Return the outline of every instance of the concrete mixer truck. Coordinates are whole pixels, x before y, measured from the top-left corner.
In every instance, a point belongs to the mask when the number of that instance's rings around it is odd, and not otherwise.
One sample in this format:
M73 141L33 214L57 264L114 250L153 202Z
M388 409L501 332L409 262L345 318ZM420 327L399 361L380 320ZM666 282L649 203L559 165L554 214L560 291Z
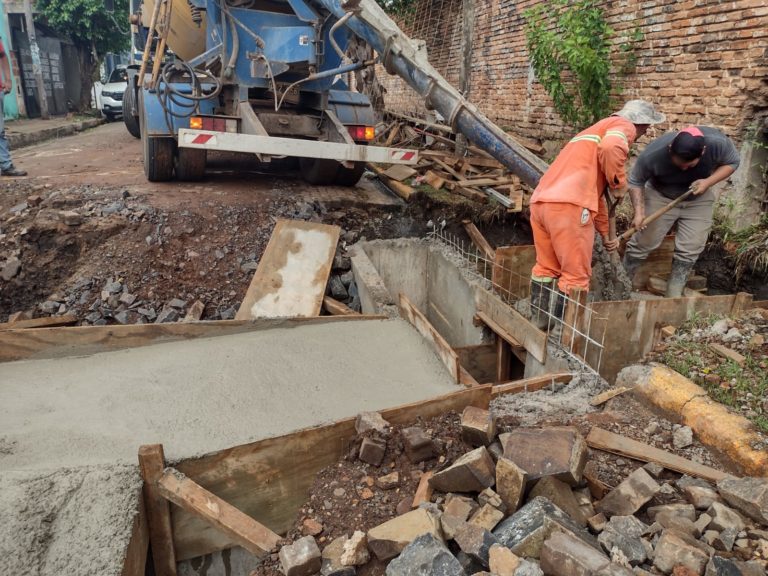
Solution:
M131 17L145 50L139 71L133 74L124 98L125 119L130 131L141 138L146 177L151 181L202 179L209 151L226 151L253 154L254 161L267 162L276 157L296 157L304 180L314 184L355 185L361 177L366 162L413 164L419 159L415 150L374 146L374 112L367 96L346 84L348 74L379 63L390 73L399 75L458 132L496 158L529 185L535 186L547 165L488 120L430 65L423 50L403 33L374 0L144 0ZM347 49L351 42L363 42L373 48L368 59L353 56L364 51Z

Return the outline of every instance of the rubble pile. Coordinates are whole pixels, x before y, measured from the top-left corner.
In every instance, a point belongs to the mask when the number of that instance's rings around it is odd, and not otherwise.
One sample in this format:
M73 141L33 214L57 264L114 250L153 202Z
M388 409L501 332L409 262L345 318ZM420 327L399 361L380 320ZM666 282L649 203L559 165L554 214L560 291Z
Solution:
M338 512L344 506L313 501L303 509L299 528L290 534L279 552L270 556L254 575L338 576L442 576L479 575L516 576L637 575L650 574L699 575L764 575L768 566L768 478L739 478L728 476L713 485L701 479L671 473L653 462L637 468L613 488L596 479L585 438L572 426L522 427L499 422L490 411L469 407L449 426L393 428L376 413L361 414L357 421L358 438L348 459L363 461L371 475L361 479L361 490L344 504L350 512L344 534ZM378 517L369 515L359 508L360 501L380 502ZM335 488L334 497L344 498L344 488ZM438 429L446 435L437 439L430 436Z

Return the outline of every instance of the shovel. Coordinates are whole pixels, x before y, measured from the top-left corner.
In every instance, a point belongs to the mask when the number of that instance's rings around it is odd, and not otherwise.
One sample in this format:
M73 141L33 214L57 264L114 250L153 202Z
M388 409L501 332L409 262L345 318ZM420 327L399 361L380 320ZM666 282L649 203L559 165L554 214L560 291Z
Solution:
M656 220L690 196L694 191L694 189L690 189L683 194L666 205L645 218L642 225L646 226ZM606 198L609 208L609 236L612 240L615 236L615 211L618 201L611 203L611 196L606 188ZM619 238L622 242L627 240L638 231L638 228L633 226L624 232Z

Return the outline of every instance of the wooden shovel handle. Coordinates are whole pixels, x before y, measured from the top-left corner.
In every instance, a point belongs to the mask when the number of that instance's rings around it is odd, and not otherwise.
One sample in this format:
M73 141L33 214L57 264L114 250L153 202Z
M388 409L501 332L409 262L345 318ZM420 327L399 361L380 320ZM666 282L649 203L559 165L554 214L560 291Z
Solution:
M679 197L675 199L665 206L659 209L643 220L643 225L648 225L676 206L690 196L694 191L690 189ZM619 238L620 240L625 241L638 231L638 228L633 226L624 232Z

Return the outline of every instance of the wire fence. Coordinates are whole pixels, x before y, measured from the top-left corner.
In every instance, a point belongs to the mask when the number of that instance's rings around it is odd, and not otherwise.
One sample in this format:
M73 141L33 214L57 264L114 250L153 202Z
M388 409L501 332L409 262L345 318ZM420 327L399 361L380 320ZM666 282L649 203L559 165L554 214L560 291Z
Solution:
M435 229L429 236L430 240L437 242L453 251L453 260L456 265L523 315L530 318L541 318L550 344L588 371L599 374L604 348L605 329L608 319L597 316L588 303L585 291L577 297L571 297L557 290L556 283L542 286L543 293L531 299L530 280L530 271L532 264L527 263L525 257L506 257L498 251L492 255L481 252L476 245L444 230Z

